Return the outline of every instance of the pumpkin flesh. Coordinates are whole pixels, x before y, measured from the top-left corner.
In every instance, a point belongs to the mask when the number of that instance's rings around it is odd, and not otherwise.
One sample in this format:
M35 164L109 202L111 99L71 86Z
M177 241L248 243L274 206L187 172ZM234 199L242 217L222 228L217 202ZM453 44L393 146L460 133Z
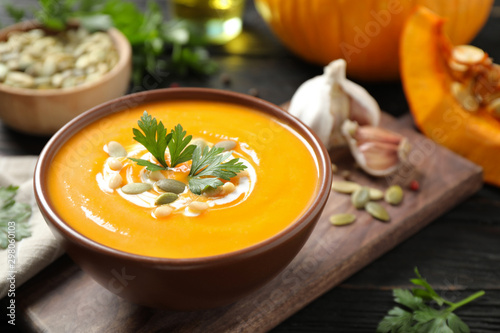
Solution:
M500 186L500 169L498 165L498 153L500 149L500 122L482 107L476 112L472 113L464 109L451 93L450 88L454 80L448 68L447 55L451 53L453 45L445 34L444 27L445 20L428 9L419 7L409 19L402 33L400 54L401 64L401 75L405 93L416 124L425 135L442 145L478 164L483 167L485 181Z

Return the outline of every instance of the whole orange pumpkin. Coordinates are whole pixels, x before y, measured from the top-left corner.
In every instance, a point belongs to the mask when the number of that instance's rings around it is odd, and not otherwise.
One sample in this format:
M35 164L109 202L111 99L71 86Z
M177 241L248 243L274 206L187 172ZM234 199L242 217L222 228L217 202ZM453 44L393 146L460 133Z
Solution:
M399 61L398 57L399 39L404 23L415 5L422 5L448 19L445 30L455 45L466 44L472 40L487 19L494 0L320 0L255 0L256 7L264 19L287 47L306 60L317 64L324 65L337 58L346 58L348 75L361 80L393 80L399 77Z

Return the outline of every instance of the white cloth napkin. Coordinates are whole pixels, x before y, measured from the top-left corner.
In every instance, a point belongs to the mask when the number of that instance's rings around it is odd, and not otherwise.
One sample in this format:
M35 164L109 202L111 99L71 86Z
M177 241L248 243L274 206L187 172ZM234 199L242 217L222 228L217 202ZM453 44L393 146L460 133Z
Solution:
M33 186L33 177L37 156L22 156L10 157L0 156L0 186L5 186L14 185L20 187L14 200L24 203L29 203L32 208L32 214L29 223L32 236L16 242L15 284L17 288L59 257L63 252L62 248L46 224L39 210L34 197ZM9 288L8 276L10 269L8 260L7 251L0 249L0 298L5 297Z

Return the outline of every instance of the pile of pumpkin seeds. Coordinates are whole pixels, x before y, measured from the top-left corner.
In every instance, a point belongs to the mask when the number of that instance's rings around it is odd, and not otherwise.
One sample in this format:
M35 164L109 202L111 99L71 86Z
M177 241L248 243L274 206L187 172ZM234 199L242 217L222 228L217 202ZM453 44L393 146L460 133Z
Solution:
M332 185L332 190L339 193L350 194L352 204L356 209L360 210L364 209L373 217L381 221L386 222L390 221L390 216L386 209L380 203L376 202L383 199L389 204L394 205L398 205L402 202L404 195L402 188L398 185L393 185L388 188L384 192L378 189L364 186L352 181L343 180L341 181L334 181ZM330 221L332 224L337 226L346 225L354 222L356 218L355 214L349 213L334 214L330 217Z
M40 29L35 29L24 32L17 31L10 33L7 40L0 43L0 82L7 85L20 88L45 89L69 88L96 81L109 71L117 64L119 57L118 53L109 34L102 32L90 33L83 28L66 30L50 36Z

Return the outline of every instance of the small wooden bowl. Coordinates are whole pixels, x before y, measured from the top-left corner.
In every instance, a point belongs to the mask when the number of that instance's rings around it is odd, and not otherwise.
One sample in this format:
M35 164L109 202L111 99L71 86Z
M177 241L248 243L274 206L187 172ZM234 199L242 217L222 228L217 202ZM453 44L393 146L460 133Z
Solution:
M73 120L53 136L41 154L35 171L34 182L36 200L47 223L73 260L94 279L104 287L124 298L135 303L174 310L192 310L212 308L229 304L242 298L268 282L286 267L303 246L314 228L329 197L332 178L331 163L328 153L322 143L310 129L280 108L270 103L251 96L220 90L197 88L172 88L129 95L96 107ZM99 121L105 116L115 112L126 111L131 105L172 100L214 100L248 107L275 117L295 130L311 145L311 153L315 155L319 171L318 188L307 209L296 221L280 232L264 241L237 251L207 257L180 259L150 257L123 252L100 244L74 230L57 212L48 194L48 175L54 157L62 146L76 133L89 124ZM119 283L118 278L126 279Z
M119 61L110 71L97 81L72 88L39 90L13 87L0 83L0 117L5 124L18 131L38 135L49 135L54 133L70 120L81 113L97 105L125 94L129 85L131 73L131 59L132 53L130 44L125 36L118 29L111 28L108 33L113 41L119 55ZM12 25L0 30L0 41L5 41L10 33L14 31L27 31L42 27L37 22L28 21Z

